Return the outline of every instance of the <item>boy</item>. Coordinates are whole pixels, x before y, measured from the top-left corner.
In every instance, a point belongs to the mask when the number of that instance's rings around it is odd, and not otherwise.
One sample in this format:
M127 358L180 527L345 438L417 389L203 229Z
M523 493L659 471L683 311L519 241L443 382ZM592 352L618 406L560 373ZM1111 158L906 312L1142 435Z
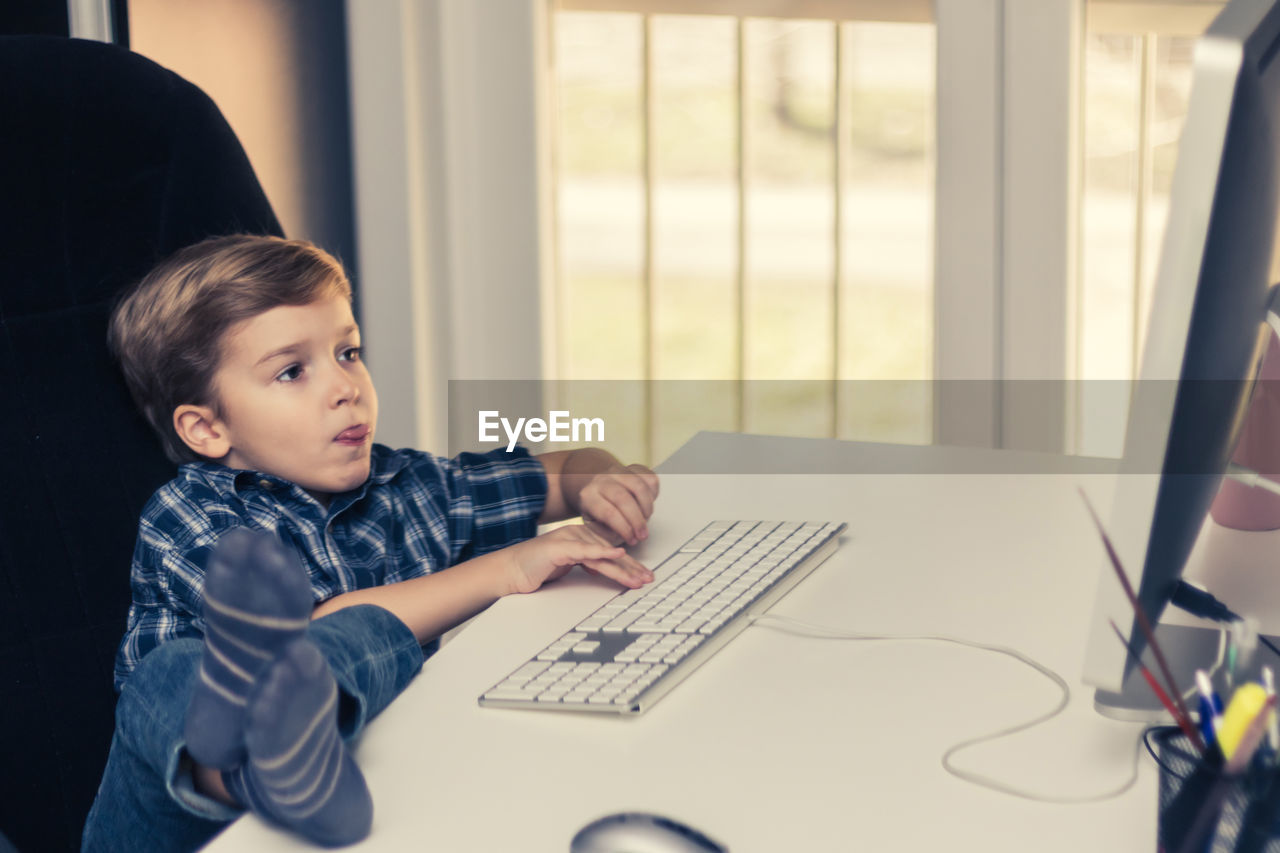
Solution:
M132 569L133 602L116 667L117 723L106 771L85 828L84 849L189 849L201 844L246 808L317 843L339 846L368 833L373 809L363 778L343 745L404 688L439 635L507 594L531 592L579 565L635 588L654 576L605 536L633 545L644 538L659 486L654 472L593 449L530 456L521 448L444 459L374 444L378 398L363 362L349 285L338 262L309 243L251 236L214 238L181 251L151 272L114 312L109 337L133 395L181 471L144 508ZM536 525L581 514L598 524L566 526L535 538Z

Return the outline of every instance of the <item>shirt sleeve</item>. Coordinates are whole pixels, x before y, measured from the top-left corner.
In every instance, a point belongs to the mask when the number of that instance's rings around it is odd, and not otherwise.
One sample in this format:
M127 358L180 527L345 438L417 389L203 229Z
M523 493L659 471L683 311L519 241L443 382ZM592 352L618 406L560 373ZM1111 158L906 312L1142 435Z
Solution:
M485 453L462 453L452 461L456 482L469 501L471 509L471 528L467 543L457 557L458 561L469 559L533 537L537 532L537 522L546 503L548 483L543 465L523 447L517 447L509 452L501 448Z
M125 634L116 658L114 681L118 692L144 656L162 643L181 637L201 638L204 630L201 605L205 571L218 537L229 526L218 523L202 510L197 501L175 489L163 488L144 507L131 568L132 601Z

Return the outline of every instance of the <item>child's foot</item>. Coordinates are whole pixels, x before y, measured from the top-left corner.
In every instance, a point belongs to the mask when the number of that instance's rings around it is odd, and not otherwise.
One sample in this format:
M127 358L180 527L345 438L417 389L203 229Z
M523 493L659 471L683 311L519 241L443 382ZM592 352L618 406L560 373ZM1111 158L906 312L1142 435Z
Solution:
M372 822L372 802L363 777L339 736L336 719L338 695L336 683L320 651L307 639L290 642L279 659L263 675L248 707L245 738L250 760L242 767L223 775L229 789L245 805L259 815L296 832L315 843L334 846L353 843L367 836Z
M209 563L204 590L205 645L199 675L184 725L188 752L200 764L225 771L245 761L244 734L245 709L257 675L276 658L286 644L304 634L313 606L308 577L295 558L273 535L241 528L224 533Z

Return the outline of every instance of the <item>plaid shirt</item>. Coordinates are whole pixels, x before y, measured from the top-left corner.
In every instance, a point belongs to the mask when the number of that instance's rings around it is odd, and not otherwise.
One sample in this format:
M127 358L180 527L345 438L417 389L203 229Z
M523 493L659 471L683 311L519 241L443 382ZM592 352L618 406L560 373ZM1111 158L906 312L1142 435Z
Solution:
M178 477L156 491L143 510L131 570L132 601L125 635L116 658L115 681L117 692L145 654L172 637L203 637L202 592L207 562L221 533L240 526L273 532L298 554L309 575L316 603L346 592L412 579L533 536L547 495L547 482L542 465L522 448L461 455L451 460L412 450L395 450L374 444L370 477L358 489L332 497L328 510L298 486L276 477L203 462L181 466Z

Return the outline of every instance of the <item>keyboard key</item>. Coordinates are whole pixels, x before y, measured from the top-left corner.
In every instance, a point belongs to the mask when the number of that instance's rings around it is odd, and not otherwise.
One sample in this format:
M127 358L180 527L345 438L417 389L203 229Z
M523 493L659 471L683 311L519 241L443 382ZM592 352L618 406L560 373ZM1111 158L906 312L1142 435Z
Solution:
M664 657L662 662L669 665L673 665L677 663L689 654L700 645L703 639L701 635L694 635L686 638L685 642L668 653Z
M650 668L647 672L642 675L634 682L633 686L639 690L645 689L663 675L669 668L667 665L659 663Z
M547 679L535 679L527 683L523 689L528 693L539 694L548 690L556 683L558 679L549 678Z
M535 701L539 703L559 703L564 694L562 691L549 691L540 694L535 697Z
M625 633L631 624L639 616L625 613L615 618L601 629L603 633L610 634L620 634Z
M526 664L517 670L508 677L507 681L526 681L543 672L547 667L546 662L534 661Z

